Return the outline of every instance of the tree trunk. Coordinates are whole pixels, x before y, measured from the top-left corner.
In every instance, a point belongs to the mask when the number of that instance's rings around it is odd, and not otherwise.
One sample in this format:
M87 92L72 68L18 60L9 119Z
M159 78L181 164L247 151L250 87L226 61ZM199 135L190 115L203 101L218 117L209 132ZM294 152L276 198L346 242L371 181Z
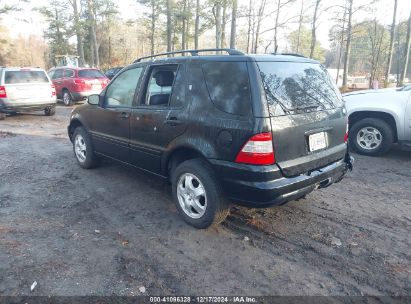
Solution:
M155 12L156 14L155 7L155 0L151 0L151 10L152 8L151 17L151 28L150 37L151 51L151 55L154 55L155 53L155 35L156 19Z
M255 37L254 48L253 52L257 54L259 42L259 37L261 25L263 15L265 10L266 0L262 0L260 7L258 11L257 21L257 25L255 33Z
M299 21L298 34L297 40L296 53L298 54L300 50L301 36L302 25L304 17L303 15L304 13L304 0L301 0L301 8Z
M392 62L394 44L395 34L396 20L397 10L398 0L394 0L394 5L393 22L390 31L390 43L388 56L388 60L385 74L384 87L388 87L389 82L388 80L391 68Z
M313 58L316 45L316 30L317 24L316 26L317 21L318 11L321 0L316 0L315 8L314 13L314 17L313 15L311 34L312 32L311 43L310 54L310 58Z
M183 0L183 9L182 24L181 41L181 49L184 50L186 45L186 20L187 4L187 0Z
M347 8L347 1L349 0L346 0L344 9L343 26L342 24L341 36L340 45L338 62L337 71L336 81L336 85L338 85L338 79L339 81L341 63L342 55L344 40L344 35L346 22Z
M236 47L236 24L237 12L238 2L237 0L233 0L232 5L233 5L232 10L231 26L230 39L230 47L231 49L235 49Z
M252 46L250 46L250 42L253 41L253 37L251 37L252 27L252 14L251 16L252 10L253 0L250 0L249 5L248 18L248 22L247 47L247 53L251 53L249 52L252 51Z
M347 15L348 13L347 34L347 38L345 54L344 62L343 83L343 88L346 89L347 87L348 79L348 75L349 63L351 52L352 32L352 26L353 6L353 0L348 0L349 4L348 6L348 10Z
M221 27L222 19L221 4L218 0L216 3L216 11L215 15L216 27L216 48L221 48Z
M172 6L172 0L167 0L167 52L171 52L172 46Z
M222 22L221 29L222 27L221 42L221 47L224 48L226 47L226 25L227 21L226 20L227 15L226 17L227 5L227 1L223 1L223 7L222 18Z
M407 30L406 46L405 50L404 63L403 69L401 73L400 82L400 86L403 86L407 73L409 60L409 56L411 48L411 13L410 13Z
M84 60L84 56L83 39L80 27L79 20L79 15L77 3L77 0L72 0L72 3L74 15L74 21L76 34L77 40L77 51L79 58L79 64L80 66L84 66L85 61Z
M195 44L195 49L198 49L199 47L199 34L200 28L199 30L200 20L200 0L196 0L196 9L195 26L195 32L194 36Z
M281 5L281 0L277 0L277 8L275 21L274 32L274 40L273 38L274 44L274 53L276 53L278 49L278 30L279 20Z
M94 9L93 0L87 0L88 6L90 26L92 44L92 48L94 60L95 67L99 67L100 63L99 58L99 53L96 35L96 24L95 20Z

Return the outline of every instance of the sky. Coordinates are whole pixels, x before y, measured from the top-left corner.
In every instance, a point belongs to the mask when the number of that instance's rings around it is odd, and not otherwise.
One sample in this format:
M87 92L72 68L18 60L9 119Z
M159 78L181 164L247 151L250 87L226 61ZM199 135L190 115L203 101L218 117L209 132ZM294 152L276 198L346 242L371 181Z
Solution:
M29 4L24 4L21 12L11 14L2 18L2 24L9 28L10 34L15 37L21 34L25 35L32 34L42 36L46 25L43 19L37 12L33 12L33 8L47 5L48 0L31 0ZM359 12L354 19L361 21L365 19L372 19L375 17L382 23L387 25L392 23L392 16L394 0L379 0L378 4L367 7L371 12ZM330 29L334 23L333 19L334 15L331 11L322 14L319 23L317 32L318 40L324 48L329 48L328 34ZM138 4L136 0L119 0L115 2L118 5L120 13L124 19L135 19L142 14L142 7ZM402 21L407 20L411 10L411 0L399 0L398 5L398 20ZM280 48L286 46L285 35L289 32L297 27L297 22L290 22L287 27L280 32ZM295 16L300 10L300 4L302 0L296 0L294 5L284 10L284 19L288 19L288 16ZM262 27L262 31L273 27L273 18L267 18ZM323 0L324 7L329 7L342 0ZM244 7L248 6L249 0L239 0L239 5ZM274 1L267 0L268 6L266 11L270 13L270 6L273 6ZM262 36L268 40L272 38L272 32L268 32ZM359 4L372 2L370 0L353 0ZM245 23L247 18L240 18L239 23ZM19 2L19 0L10 0L7 2ZM313 0L304 0L305 4ZM311 9L307 9L308 15ZM260 0L253 0L258 3ZM306 24L307 28L311 25Z

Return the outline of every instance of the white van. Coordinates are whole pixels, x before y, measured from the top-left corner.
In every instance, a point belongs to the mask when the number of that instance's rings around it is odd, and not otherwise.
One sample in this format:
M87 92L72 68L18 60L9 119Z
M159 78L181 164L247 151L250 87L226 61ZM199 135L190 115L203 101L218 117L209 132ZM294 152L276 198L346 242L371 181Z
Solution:
M12 68L0 67L0 120L5 118L7 113L12 114L20 112L33 111L44 111L46 116L51 116L55 114L56 98L56 91L54 86L45 71L39 68Z

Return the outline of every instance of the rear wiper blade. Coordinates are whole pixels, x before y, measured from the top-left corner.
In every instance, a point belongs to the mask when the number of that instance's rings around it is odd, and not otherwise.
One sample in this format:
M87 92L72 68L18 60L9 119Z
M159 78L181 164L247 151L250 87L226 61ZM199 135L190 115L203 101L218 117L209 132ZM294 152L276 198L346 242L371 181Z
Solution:
M297 107L289 109L287 110L292 111L304 110L311 109L315 109L321 106L320 104L316 104L318 105L313 105L302 107Z

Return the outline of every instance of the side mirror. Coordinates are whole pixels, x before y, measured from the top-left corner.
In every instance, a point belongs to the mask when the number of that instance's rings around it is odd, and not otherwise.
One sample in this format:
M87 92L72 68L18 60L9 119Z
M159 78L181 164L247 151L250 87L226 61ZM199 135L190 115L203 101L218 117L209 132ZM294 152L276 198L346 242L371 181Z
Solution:
M88 104L93 105L99 105L100 101L100 95L96 94L95 94L88 96Z

